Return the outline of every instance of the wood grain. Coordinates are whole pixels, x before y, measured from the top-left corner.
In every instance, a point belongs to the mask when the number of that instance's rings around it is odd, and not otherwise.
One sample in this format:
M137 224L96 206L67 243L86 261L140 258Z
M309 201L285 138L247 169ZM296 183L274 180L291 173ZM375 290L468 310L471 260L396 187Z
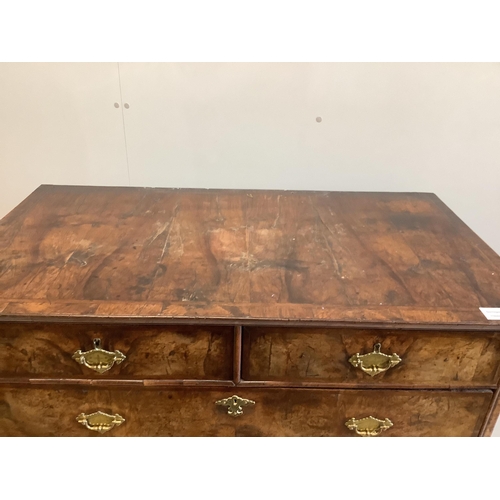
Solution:
M355 383L372 386L397 385L401 387L427 386L442 387L464 386L475 387L496 387L500 376L500 334L493 333L424 331L394 331L309 328L293 328L245 327L243 332L242 377L246 380L329 382L334 384ZM396 353L402 358L401 362L387 371L372 377L349 363L349 358L357 353L364 354L372 352L376 343L381 343L382 351L387 354Z
M0 377L11 378L53 378L142 379L146 378L228 380L233 380L233 328L221 326L157 326L80 324L0 323ZM102 348L110 351L119 350L127 357L121 364L116 364L107 372L100 374L76 362L71 356L78 350L87 351L93 349L94 338L101 338Z
M9 318L58 317L127 317L187 319L198 318L241 320L255 319L369 323L460 325L464 322L480 327L499 326L500 322L488 322L479 311L479 306L497 307L500 302L500 258L433 195L409 193L357 193L191 190L65 186L42 186L0 223L0 316Z
M489 437L491 436L494 430L496 424L499 420L500 414L500 387L495 392L489 408L487 412L486 417L480 432L480 436Z
M119 436L350 436L344 421L369 415L394 421L386 436L473 436L490 433L500 410L489 389L499 387L500 321L488 321L478 307L500 307L500 258L434 195L421 193L367 193L161 189L70 186L41 186L0 222L0 435L93 435L74 420L79 413L99 410L122 413L127 421L109 434ZM127 359L101 376L80 365L71 357L76 350L91 350L93 338L101 338L103 349L123 351ZM404 360L389 371L372 379L347 362L352 354L370 352L378 341L384 352L397 352ZM214 401L235 394L257 401L241 418L231 418Z
M26 389L0 388L0 436L101 436L83 427L75 419L80 412L91 413L99 410L112 414L118 413L125 418L125 423L111 430L106 436L350 436L354 434L344 425L351 417L360 418L371 415L381 419L389 418L395 426L385 432L384 436L477 436L492 396L491 391L462 392L442 391L363 391L255 389L238 390L237 395L256 401L255 406L245 407L243 415L235 418L228 415L226 408L213 404L219 399L231 396L234 392L193 389L171 390Z

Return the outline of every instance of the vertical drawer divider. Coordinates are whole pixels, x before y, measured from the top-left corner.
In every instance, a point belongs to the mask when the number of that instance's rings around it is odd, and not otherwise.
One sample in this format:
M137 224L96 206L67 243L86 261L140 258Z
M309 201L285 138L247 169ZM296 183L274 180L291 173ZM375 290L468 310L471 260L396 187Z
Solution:
M236 386L241 382L241 371L242 349L242 326L234 326L234 347L233 370L233 381Z

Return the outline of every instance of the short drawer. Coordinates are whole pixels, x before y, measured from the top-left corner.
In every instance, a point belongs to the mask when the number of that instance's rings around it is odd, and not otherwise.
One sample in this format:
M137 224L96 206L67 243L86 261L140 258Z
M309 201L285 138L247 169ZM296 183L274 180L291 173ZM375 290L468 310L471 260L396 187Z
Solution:
M150 378L169 379L231 380L232 376L234 335L232 327L194 326L159 326L125 325L0 323L0 378L109 378L140 379ZM96 351L96 348L109 353Z
M478 436L492 397L492 391L434 391L295 389L241 389L232 390L186 389L155 390L151 389L62 389L20 388L0 388L0 436L354 436L366 434L390 436Z
M369 385L451 387L495 387L499 379L500 333L374 330L248 327L243 332L242 376L245 381L283 381L293 383L330 383L335 384L352 383ZM378 355L364 356L379 351Z

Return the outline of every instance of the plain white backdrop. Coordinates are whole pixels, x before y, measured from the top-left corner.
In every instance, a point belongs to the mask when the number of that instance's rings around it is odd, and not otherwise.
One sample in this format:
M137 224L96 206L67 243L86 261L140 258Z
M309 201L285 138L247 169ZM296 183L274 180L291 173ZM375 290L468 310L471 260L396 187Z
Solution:
M6 214L40 184L124 185L178 187L434 192L495 250L500 251L500 63L90 63L4 63L0 65L0 217Z
M0 54L7 61L500 61L498 3L491 0L419 0L339 1L255 0L251 2L185 0L181 2L90 0L83 2L20 0L3 4L0 19ZM229 496L241 499L327 497L341 495L359 497L366 490L373 500L397 496L410 500L431 496L462 498L494 496L498 451L497 440L425 439L398 438L389 440L285 439L206 440L202 439L115 439L108 441L85 439L3 439L1 445L2 494L16 499L21 496L87 499L91 490L106 498L170 497L218 499ZM145 165L136 165L132 112L141 110L126 92L138 84L128 79L125 65L112 63L96 71L96 65L82 65L79 70L36 70L24 79L22 65L16 71L0 65L0 213L6 212L41 182L119 183L118 175L126 185ZM484 157L490 166L498 156L488 138L498 133L498 64L487 63L490 78L468 71L472 81L444 77L434 78L429 85L432 104L423 97L415 105L414 115L422 103L438 114L423 116L419 126L446 124L452 136L445 138L446 127L438 128L434 146L414 138L412 153L427 151L422 159L435 157L440 183L470 206L463 211L434 186L434 190L498 252L498 213L491 202L500 182L497 168L489 178L484 178ZM370 151L359 173L344 171L356 183L376 179L379 169L370 176ZM340 146L349 153L356 150L354 125L344 120L344 131L351 140ZM394 101L387 91L385 105L372 102L388 120L390 105L406 100L402 96ZM131 100L129 109L109 107L119 100L119 72L124 97ZM462 125L456 128L445 109L462 111ZM319 165L310 162L299 178L309 180L308 169L319 173ZM412 191L420 188L412 183L413 171L404 172ZM257 183L264 167L258 164L251 180ZM469 104L484 98L483 105L467 107L467 95L473 96ZM300 127L316 125L308 113ZM362 109L350 118L361 127ZM191 162L185 181L196 179ZM330 168L337 178L344 163ZM19 116L4 114L5 109L19 110ZM138 131L149 126L147 120L135 126ZM156 83L144 77L138 86ZM376 182L391 180L390 171ZM277 180L294 182L286 173ZM170 179L175 168L164 165ZM473 189L461 194L468 181ZM325 111L313 109L313 119ZM325 117L319 125L334 123ZM411 111L403 106L400 117ZM472 190L477 198L467 201ZM420 161L417 168L430 168ZM274 168L284 168L273 160ZM481 188L488 196L478 196Z

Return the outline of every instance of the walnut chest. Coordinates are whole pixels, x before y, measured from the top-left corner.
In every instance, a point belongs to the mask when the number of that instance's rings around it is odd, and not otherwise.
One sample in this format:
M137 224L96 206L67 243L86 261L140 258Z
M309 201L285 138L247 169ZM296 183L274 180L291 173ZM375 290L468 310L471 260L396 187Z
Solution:
M41 186L0 222L0 436L483 436L491 433L500 409L498 402L500 371L500 319L488 319L479 308L500 308L500 258L433 194L207 190L104 187Z

